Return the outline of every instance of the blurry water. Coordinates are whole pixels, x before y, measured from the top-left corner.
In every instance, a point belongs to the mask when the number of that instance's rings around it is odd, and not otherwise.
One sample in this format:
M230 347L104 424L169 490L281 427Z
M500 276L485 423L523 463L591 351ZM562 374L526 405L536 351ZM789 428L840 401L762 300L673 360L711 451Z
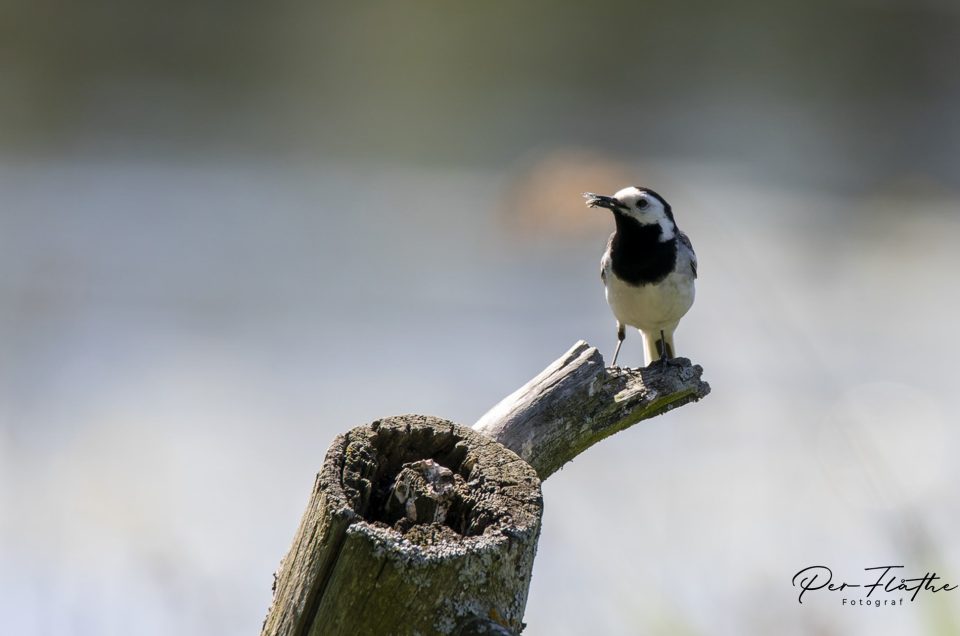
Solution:
M382 165L221 161L215 163L83 158L0 164L0 598L9 634L255 634L269 602L271 574L289 544L326 446L335 434L380 416L410 412L436 414L467 424L583 337L609 355L615 336L598 278L598 260L611 225L599 216L571 234L556 220L516 225L510 217L517 185L511 172L399 169ZM714 391L707 400L638 426L592 449L545 483L546 514L526 618L529 634L948 633L957 622L955 597L939 595L896 610L841 607L835 596L798 602L789 578L802 567L823 563L849 575L893 561L960 581L959 507L952 491L959 471L948 456L958 442L950 406L958 303L951 274L960 266L958 202L911 190L868 193L860 198L772 188L723 165L656 165L633 168L670 199L701 260L698 301L678 332L679 352L703 364ZM623 362L640 363L640 338L628 336ZM575 207L582 184L562 183Z

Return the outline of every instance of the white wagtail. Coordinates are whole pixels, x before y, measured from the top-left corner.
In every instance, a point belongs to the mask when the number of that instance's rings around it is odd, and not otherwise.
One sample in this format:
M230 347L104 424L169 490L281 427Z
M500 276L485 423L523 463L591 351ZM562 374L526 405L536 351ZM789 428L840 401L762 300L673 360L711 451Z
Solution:
M627 325L637 328L643 337L647 366L657 360L665 362L674 356L674 332L680 320L694 303L697 260L690 240L676 225L671 207L660 195L650 189L630 186L612 196L584 193L588 207L604 207L613 212L617 230L610 236L601 264L601 278L605 286L606 297L616 319L618 343L611 366L615 366Z

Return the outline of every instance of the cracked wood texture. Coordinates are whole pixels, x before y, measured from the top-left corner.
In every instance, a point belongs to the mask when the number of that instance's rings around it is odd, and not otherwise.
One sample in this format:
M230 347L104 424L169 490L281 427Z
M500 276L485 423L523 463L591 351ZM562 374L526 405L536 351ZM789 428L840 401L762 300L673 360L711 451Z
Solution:
M292 546L276 575L274 600L263 627L262 635L309 636L420 634L506 634L520 632L542 514L540 482L532 468L507 448L469 429L438 418L410 415L384 419L337 436L329 449ZM442 506L406 505L413 498L434 494L442 495Z
M702 368L681 357L640 369L606 368L600 351L581 340L567 352L525 385L505 398L482 417L473 428L506 446L532 465L542 481L595 443L638 422L664 413L679 406L701 399L710 392L709 384L701 380Z

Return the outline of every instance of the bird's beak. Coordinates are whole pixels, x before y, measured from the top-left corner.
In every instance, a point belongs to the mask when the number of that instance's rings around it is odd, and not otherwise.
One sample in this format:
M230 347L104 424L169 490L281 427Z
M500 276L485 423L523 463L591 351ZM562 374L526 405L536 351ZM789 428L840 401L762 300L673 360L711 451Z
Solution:
M625 206L617 199L613 197L586 192L583 196L586 200L586 205L589 207L600 207L614 210L623 209Z

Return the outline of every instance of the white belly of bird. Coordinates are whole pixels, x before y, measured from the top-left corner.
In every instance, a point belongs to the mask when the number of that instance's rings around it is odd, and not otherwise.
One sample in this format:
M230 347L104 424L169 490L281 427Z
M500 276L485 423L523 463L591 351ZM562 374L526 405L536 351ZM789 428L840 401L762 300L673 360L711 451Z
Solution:
M606 298L615 316L619 322L647 331L672 330L693 304L695 294L694 281L691 276L679 273L672 273L659 283L636 286L627 284L609 272L606 289Z

